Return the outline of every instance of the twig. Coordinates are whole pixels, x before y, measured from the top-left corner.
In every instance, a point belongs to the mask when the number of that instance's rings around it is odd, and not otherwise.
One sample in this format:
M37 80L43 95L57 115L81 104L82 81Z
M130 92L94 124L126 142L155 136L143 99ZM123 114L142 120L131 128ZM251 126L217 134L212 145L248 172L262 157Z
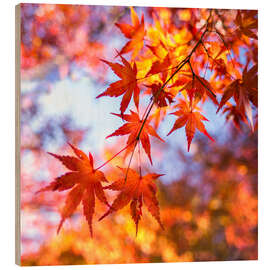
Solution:
M141 162L141 158L140 145L140 141L138 145L138 149L139 163L139 170L140 178L142 178L142 173Z
M94 170L95 171L99 170L100 169L110 162L112 160L122 152L128 148L131 144L135 142L135 140L134 140L129 144L128 144L118 152L112 157L104 163Z
M136 137L136 139L133 150L131 154L131 155L128 165L126 172L124 183L126 183L128 175L129 167L130 169L131 162L133 158L134 153L138 142L139 141Z

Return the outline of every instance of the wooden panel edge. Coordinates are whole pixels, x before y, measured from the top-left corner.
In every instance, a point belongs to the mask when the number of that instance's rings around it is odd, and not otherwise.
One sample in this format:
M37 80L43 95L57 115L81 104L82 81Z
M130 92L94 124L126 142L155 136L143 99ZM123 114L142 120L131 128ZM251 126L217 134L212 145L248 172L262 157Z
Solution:
M15 262L17 265L21 265L21 229L20 206L20 200L21 202L20 195L21 186L20 175L20 165L21 167L20 160L20 113L21 105L20 107L21 83L21 60L20 62L21 54L20 46L21 40L21 15L20 4L15 6L15 134L15 178Z

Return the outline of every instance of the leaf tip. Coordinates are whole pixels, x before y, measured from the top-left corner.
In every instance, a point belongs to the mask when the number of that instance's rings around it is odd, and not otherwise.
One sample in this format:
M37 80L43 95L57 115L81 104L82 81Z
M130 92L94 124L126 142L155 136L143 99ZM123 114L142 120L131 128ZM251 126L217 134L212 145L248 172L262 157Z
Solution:
M101 98L99 97L105 96L104 92L102 93L97 96L96 95L96 99Z
M57 231L57 236L59 234L60 230L62 227L63 223L65 219L63 218L62 218L58 226Z

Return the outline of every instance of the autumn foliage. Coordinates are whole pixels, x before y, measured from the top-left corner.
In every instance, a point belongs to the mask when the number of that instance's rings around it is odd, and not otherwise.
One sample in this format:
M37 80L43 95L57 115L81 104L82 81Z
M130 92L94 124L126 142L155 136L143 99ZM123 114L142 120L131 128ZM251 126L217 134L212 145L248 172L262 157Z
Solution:
M38 76L32 68L37 66L46 71L56 57L60 80L70 76L74 64L86 70L88 75L95 78L94 102L115 103L115 111L99 117L110 117L122 123L111 131L104 126L106 145L92 156L91 143L87 142L88 155L78 145L85 140L85 131L78 128L72 129L65 121L58 125L65 137L60 148L45 155L42 136L51 129L53 134L55 126L48 124L28 146L23 138L25 150L31 149L40 166L42 159L49 163L51 182L30 184L33 198L27 205L52 206L58 200L65 203L59 208L60 218L56 236L39 250L48 257L47 262L37 255L32 255L37 264L71 264L123 262L186 261L240 259L253 259L257 257L257 142L258 114L257 11L236 10L147 8L133 8L107 7L95 24L96 29L106 30L106 13L114 23L113 30L122 42L122 47L108 50L105 39L97 41L95 29L89 30L88 24L103 8L84 6L46 5L32 6L34 15L30 16L29 5L23 5L22 20L22 69L26 78ZM78 209L83 213L87 227L81 219L77 228L65 227L64 222L75 217ZM102 247L108 240L119 252L111 257L102 253ZM32 16L31 44L27 44L26 25ZM169 164L181 168L181 175L168 169ZM61 243L65 243L62 253L53 249ZM24 256L24 264L31 264L30 256ZM28 100L36 104L35 95L29 96ZM215 130L218 121L226 121L226 129L223 123ZM173 152L174 158L167 159L165 154ZM125 250L125 241L130 241L132 245ZM163 183L167 174L175 176ZM96 248L93 258L88 254ZM61 14L56 21L53 14ZM127 259L120 259L124 251ZM186 141L179 139L184 134ZM120 9L124 15L118 16ZM67 154L72 149L73 155Z

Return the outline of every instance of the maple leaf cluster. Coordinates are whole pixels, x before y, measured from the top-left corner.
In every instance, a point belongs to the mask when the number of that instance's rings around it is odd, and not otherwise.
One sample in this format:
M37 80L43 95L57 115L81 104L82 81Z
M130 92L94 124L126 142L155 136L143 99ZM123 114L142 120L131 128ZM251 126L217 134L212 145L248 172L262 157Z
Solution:
M121 58L123 65L103 60L121 80L111 83L107 90L98 95L97 99L104 96L117 97L123 95L120 107L121 118L126 121L127 117L124 113L130 105L132 94L138 117L134 122L134 129L127 143L131 144L131 137L137 146L137 140L141 142L151 162L150 146L146 147L143 130L149 119L156 120L156 127L164 119L171 107L172 103L179 102L179 107L186 102L186 109L173 114L180 117L168 136L177 128L186 127L186 135L189 149L196 129L206 135L210 140L215 141L207 132L201 121L206 121L207 119L195 111L199 102L202 106L209 98L217 108L217 113L224 105L228 105L222 113L228 113L235 119L234 124L239 127L239 121L250 125L254 129L252 110L250 102L257 107L257 66L256 62L248 71L247 66L253 64L248 61L241 76L235 60L231 58L231 51L235 53L228 43L232 43L232 39L240 40L241 34L248 35L254 42L256 26L256 12L243 12L243 19L240 11L236 11L234 21L235 31L228 31L225 23L226 17L215 10L210 10L209 13L202 14L206 23L199 29L193 29L193 36L183 27L178 29L161 11L158 18L154 12L153 21L146 29L143 13L140 21L133 8L131 8L131 19L134 26L124 23L115 23L127 39L131 39L124 46L117 55ZM143 111L139 106L141 97L150 96L149 107L144 108L144 113L139 113ZM127 135L127 124L115 131L112 136ZM132 52L130 63L122 55ZM213 74L209 81L205 77L207 70ZM218 77L228 84L218 87L219 82ZM220 104L217 99L217 93L222 94ZM228 102L234 96L235 105ZM222 34L227 29L228 38ZM193 37L197 38L196 42L192 43ZM177 99L176 95L181 95L182 99ZM183 125L178 124L182 118ZM183 121L189 116L189 121ZM136 113L132 111L130 117ZM139 127L135 128L136 121ZM222 21L222 27L218 26ZM159 117L163 111L163 117Z
M105 187L102 186L101 182L108 182L103 172L94 168L93 158L90 152L88 157L84 152L69 143L76 156L64 156L48 153L60 161L65 167L71 171L57 178L47 186L36 192L38 193L48 191L63 191L71 189L67 196L65 204L61 211L61 219L57 231L58 234L66 218L70 217L82 201L83 213L88 223L91 236L93 235L92 220L95 210L95 196L102 203L109 206L109 210L100 218L101 219L113 212L121 209L131 201L130 205L131 215L136 225L136 233L137 235L139 221L142 214L142 204L144 202L148 210L161 226L163 228L160 218L159 209L159 205L156 196L157 189L154 180L163 175L160 174L148 174L142 177L135 171L130 169L127 179L124 177ZM110 205L107 200L103 189L109 189L119 191L121 191L117 197L111 205ZM125 169L120 168L123 172L125 175Z
M179 27L172 18L163 9L152 13L152 23L146 23L143 13L140 20L135 10L131 8L131 24L117 21L116 26L128 41L116 55L122 63L101 59L120 78L116 82L112 82L105 91L98 94L96 98L107 97L122 97L119 108L120 112L111 114L121 118L125 123L105 138L128 135L126 145L113 158L125 150L125 157L131 155L127 168L120 168L123 174L121 178L106 186L100 184L107 181L105 175L99 170L111 160L94 169L92 156L87 157L82 151L71 145L76 157L52 155L63 163L65 167L71 171L57 178L51 184L39 191L60 191L71 189L67 197L66 203L61 213L62 218L58 230L59 231L64 221L74 212L78 205L82 202L83 210L92 235L92 220L95 204L95 197L109 208L100 220L130 204L130 212L136 226L136 233L142 214L143 203L163 229L159 211L159 205L156 196L157 190L155 180L162 174L150 173L143 176L140 169L139 173L130 167L135 149L142 146L151 164L153 163L151 152L151 144L149 135L165 142L157 133L158 125L171 115L177 117L168 134L177 133L176 130L184 128L187 141L187 148L189 152L196 131L202 132L210 141L215 141L207 131L208 120L202 113L202 108L209 100L216 108L217 113L223 108L223 113L228 121L232 119L236 127L241 128L241 124L248 124L253 132L258 126L254 122L253 112L257 110L258 88L258 68L256 59L247 53L248 62L244 65L240 62L243 51L239 52L239 46L244 49L248 46L257 48L257 16L255 11L234 11L228 17L226 11L210 10L205 10L196 15L192 13L201 22L190 29L186 27L184 20ZM107 200L104 191L106 189L120 192L111 205ZM135 108L132 108L132 97ZM131 113L125 113L129 109Z

